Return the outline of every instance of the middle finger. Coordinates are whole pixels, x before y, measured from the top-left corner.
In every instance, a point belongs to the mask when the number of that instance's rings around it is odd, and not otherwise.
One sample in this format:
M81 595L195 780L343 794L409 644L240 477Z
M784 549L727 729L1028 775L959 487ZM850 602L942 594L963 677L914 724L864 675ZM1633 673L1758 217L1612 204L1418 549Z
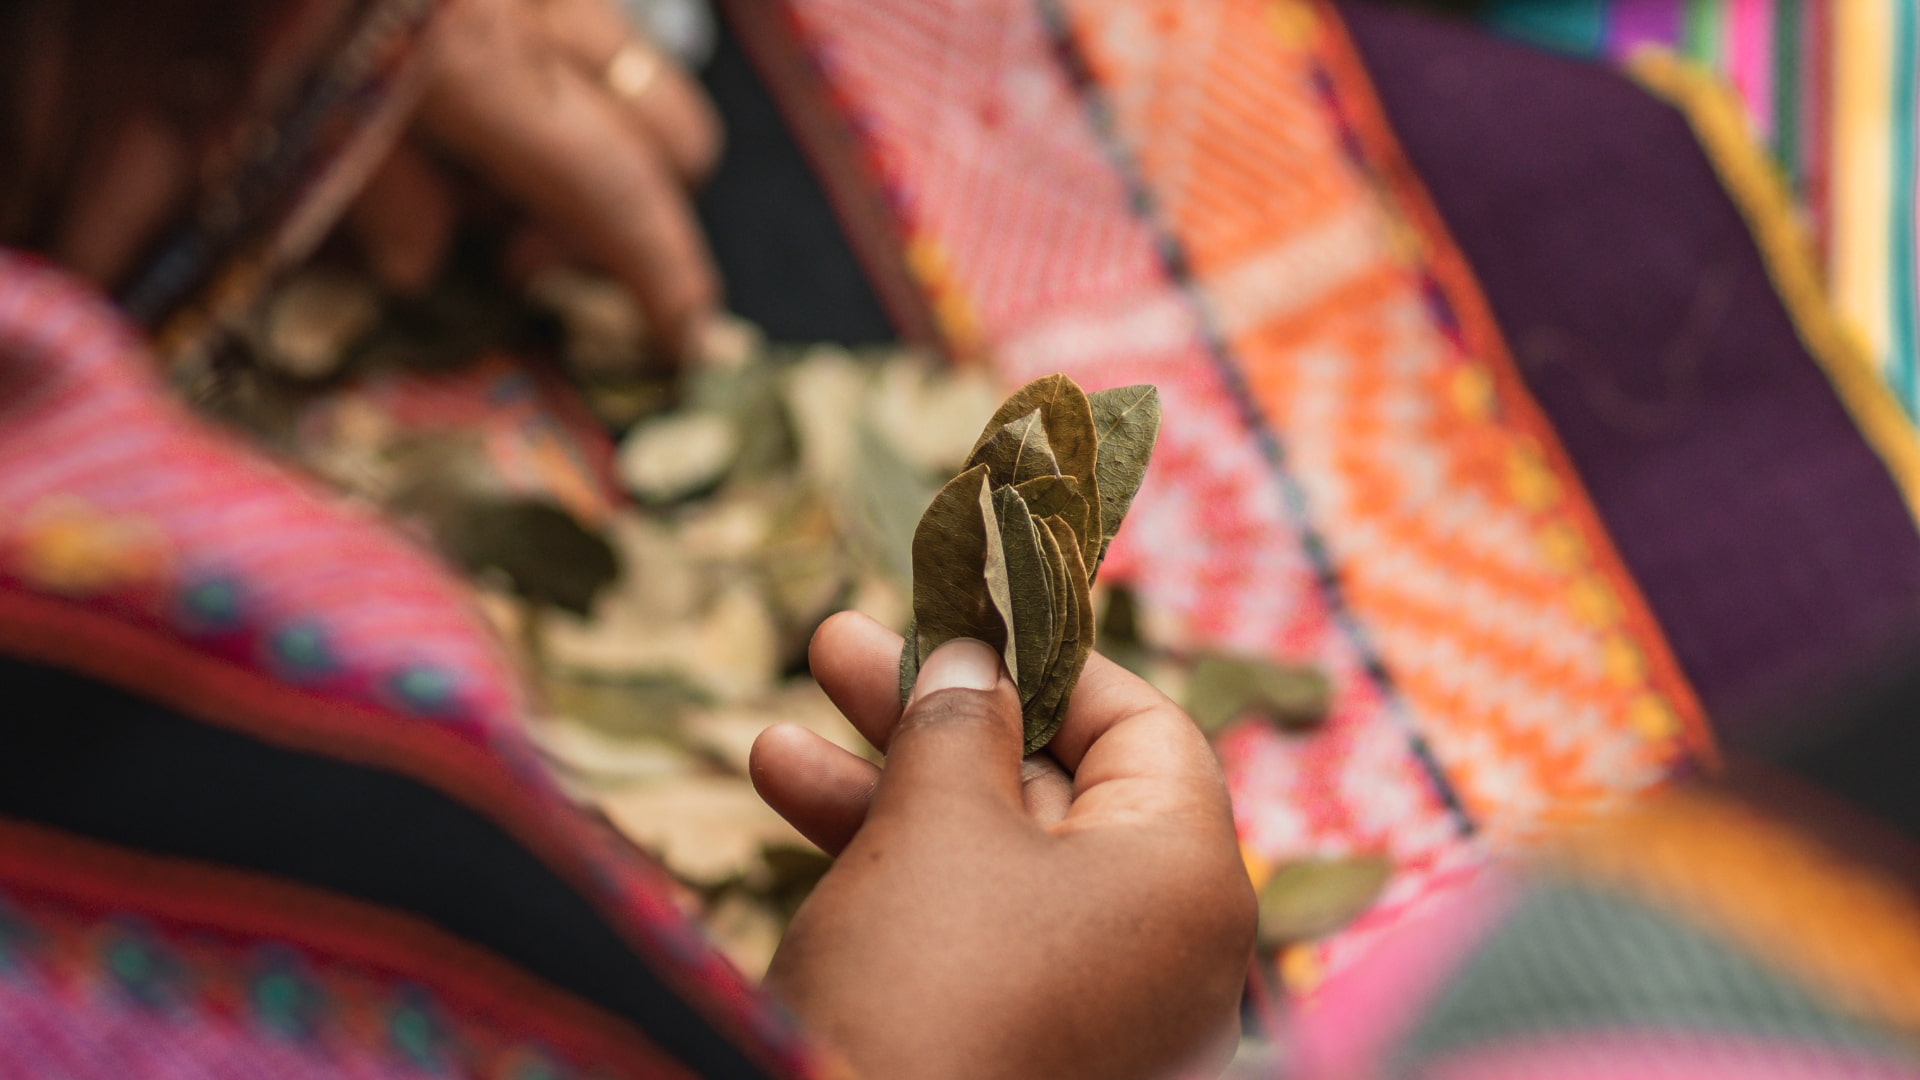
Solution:
M707 176L718 158L722 129L714 109L699 86L673 60L650 42L607 0L546 0L542 7L545 28L555 47L575 62L592 79L604 85L641 132L656 143L682 183L693 184ZM609 84L609 68L626 51L645 72L631 92L623 93Z

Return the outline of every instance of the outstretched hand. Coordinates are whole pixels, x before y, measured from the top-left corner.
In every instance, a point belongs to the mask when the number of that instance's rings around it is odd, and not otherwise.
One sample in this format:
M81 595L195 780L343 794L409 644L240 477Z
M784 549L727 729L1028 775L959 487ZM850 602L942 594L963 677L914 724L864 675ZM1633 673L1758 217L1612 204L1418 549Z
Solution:
M751 775L767 802L838 860L796 916L768 974L768 984L867 1077L1158 1077L1230 1053L1255 922L1254 897L1237 850L1223 778L1205 739L1177 707L1141 680L1097 655L1090 658L1061 731L1046 752L1023 760L1019 701L996 652L979 642L949 642L930 657L903 713L895 679L901 639L863 616L842 614L820 628L810 652L814 675L843 712L888 758L880 768L790 724L771 727L754 746Z

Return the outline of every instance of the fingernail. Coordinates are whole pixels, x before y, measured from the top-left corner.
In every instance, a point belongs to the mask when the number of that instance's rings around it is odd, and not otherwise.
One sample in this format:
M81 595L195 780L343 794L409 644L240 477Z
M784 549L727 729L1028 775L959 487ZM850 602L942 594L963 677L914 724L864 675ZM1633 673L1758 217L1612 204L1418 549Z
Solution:
M999 653L983 642L973 639L961 638L944 643L933 651L922 666L916 681L913 695L915 699L939 691L951 689L992 690L1001 678L1002 662Z

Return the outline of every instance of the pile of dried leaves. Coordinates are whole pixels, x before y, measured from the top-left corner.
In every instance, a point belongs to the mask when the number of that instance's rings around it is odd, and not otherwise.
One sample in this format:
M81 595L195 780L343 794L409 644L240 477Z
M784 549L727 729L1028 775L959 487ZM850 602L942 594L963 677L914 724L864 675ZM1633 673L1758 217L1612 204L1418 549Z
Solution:
M1062 376L1035 382L1005 402L985 371L944 366L907 348L769 347L751 327L735 324L678 373L649 364L642 320L619 287L581 274L551 274L523 293L456 276L422 299L396 300L346 269L305 271L278 294L244 340L246 355L200 392L201 404L415 531L470 574L483 605L518 649L547 706L534 734L569 788L663 860L724 950L748 973L761 974L789 917L827 862L757 798L746 777L748 747L769 723L795 721L856 752L873 753L805 673L805 644L826 615L851 607L911 634L902 685L935 645L964 633L1001 645L1026 707L1030 750L1051 739L1098 625L1102 650L1183 700L1210 733L1247 721L1309 730L1326 710L1327 686L1318 672L1241 657L1174 655L1142 639L1129 594L1093 582L1142 476L1159 418L1151 386L1085 394ZM1288 867L1263 898L1264 939L1274 945L1327 931L1364 907L1380 884L1373 863Z

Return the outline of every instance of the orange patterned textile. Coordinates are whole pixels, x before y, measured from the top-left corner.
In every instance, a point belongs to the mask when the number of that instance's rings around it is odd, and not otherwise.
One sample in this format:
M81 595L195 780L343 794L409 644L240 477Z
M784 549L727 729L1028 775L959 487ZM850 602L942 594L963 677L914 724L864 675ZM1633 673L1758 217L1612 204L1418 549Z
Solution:
M906 262L955 350L985 357L1011 383L1059 369L1090 387L1156 382L1167 408L1157 459L1108 572L1132 582L1155 636L1179 648L1250 651L1325 665L1338 687L1331 723L1309 738L1244 723L1220 740L1253 873L1301 856L1384 852L1402 869L1380 903L1352 929L1288 962L1298 984L1341 962L1442 884L1467 874L1490 851L1615 802L1713 754L1697 702L1547 423L1521 383L1477 285L1398 149L1334 11L1303 0L980 2L787 0L795 29L857 139L903 243Z

